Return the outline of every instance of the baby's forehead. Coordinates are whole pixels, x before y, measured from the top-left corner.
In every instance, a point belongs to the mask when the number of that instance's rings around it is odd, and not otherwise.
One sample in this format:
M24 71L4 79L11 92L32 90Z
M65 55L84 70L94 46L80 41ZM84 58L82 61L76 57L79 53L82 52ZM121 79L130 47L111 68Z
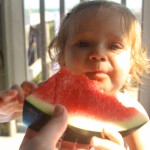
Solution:
M123 26L124 22L121 15L118 14L116 12L112 13L109 12L104 10L104 12L102 9L102 11L97 8L98 9L92 9L91 7L89 11L89 9L83 10L80 11L73 15L72 16L70 19L69 23L70 29L74 29L78 28L82 26L83 27L85 27L91 24L94 25L93 28L94 28L95 25L100 25L100 27L104 26L108 24L112 24L114 22L118 23L119 25ZM116 16L117 15L117 18Z
M118 21L118 22L122 27L123 28L127 31L128 31L130 27L135 20L135 18L131 12L128 9L119 7L115 7L95 6L96 7L92 6L94 7L87 7L84 9L77 9L72 11L70 17L68 18L69 20L69 26L74 27L76 27L81 24L87 24L85 23L95 21L95 19L102 22L109 22L109 20L113 20L115 18L119 18Z

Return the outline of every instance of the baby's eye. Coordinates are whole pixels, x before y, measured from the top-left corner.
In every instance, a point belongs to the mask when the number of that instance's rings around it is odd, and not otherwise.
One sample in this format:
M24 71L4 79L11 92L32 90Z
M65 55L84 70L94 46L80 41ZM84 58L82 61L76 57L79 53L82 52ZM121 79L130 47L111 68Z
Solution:
M110 45L109 44L109 49L114 50L122 49L122 46L119 44L115 43Z
M77 44L80 48L84 48L89 47L90 44L88 42L82 41Z

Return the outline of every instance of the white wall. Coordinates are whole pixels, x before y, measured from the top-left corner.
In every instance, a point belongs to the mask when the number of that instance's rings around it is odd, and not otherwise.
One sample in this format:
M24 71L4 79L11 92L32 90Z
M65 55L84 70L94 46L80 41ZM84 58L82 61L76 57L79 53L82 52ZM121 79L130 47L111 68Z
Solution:
M19 84L26 79L26 60L25 56L26 56L25 52L25 48L24 29L24 24L23 19L24 21L23 14L23 0L3 0L4 10L3 24L4 28L3 34L4 36L4 45L5 65L5 75L6 79L5 84L6 84L6 88L10 87L11 85L15 83Z
M150 57L150 15L149 17L150 11L150 0L142 0L144 1L143 4L143 9L144 7L143 12L143 39L144 41L148 47L148 52ZM149 74L148 77L144 78L144 84L140 86L139 99L139 100L143 105L147 111L150 117L150 79L149 75L150 76Z

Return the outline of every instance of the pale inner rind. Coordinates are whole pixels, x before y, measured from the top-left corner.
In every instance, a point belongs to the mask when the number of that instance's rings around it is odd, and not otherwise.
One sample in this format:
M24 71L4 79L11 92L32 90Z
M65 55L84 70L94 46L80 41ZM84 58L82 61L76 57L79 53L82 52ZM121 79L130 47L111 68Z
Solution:
M143 119L143 116L140 116L138 115L133 117L128 120L111 122L98 121L91 118L87 118L80 116L75 116L69 117L69 121L68 124L75 127L86 130L100 132L105 128L106 129L111 129L117 131L125 131L133 128L137 126L137 124L140 124L139 121L140 120L142 120L141 123L142 124L144 124ZM146 124L146 119L145 122Z

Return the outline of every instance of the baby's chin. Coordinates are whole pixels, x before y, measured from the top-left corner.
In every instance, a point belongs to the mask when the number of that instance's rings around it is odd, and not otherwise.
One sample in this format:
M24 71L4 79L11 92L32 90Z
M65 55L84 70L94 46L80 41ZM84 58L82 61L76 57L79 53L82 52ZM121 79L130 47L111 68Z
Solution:
M115 96L116 96L119 90L120 89L114 89L112 85L110 84L104 84L100 82L99 82L95 85L97 85L97 87L101 93L104 93L108 95ZM96 82L97 82L97 81L96 80Z

